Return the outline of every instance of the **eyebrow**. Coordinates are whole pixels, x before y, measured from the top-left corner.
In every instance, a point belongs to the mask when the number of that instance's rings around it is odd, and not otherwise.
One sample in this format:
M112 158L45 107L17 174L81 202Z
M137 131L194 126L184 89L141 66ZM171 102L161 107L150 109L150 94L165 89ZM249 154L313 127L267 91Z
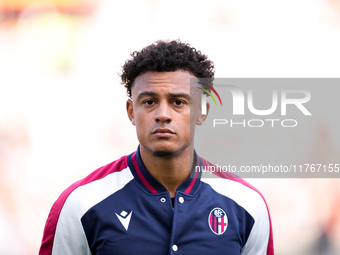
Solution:
M145 91L141 93L140 93L137 98L137 100L145 96L154 96L154 97L158 95L158 94L154 92Z
M189 100L191 99L190 95L186 93L169 93L169 97L174 98L179 98L181 97L186 99ZM156 97L159 95L157 93L148 91L143 91L145 92L140 93L137 98L137 100L145 96L149 96Z
M181 98L179 97L184 98L186 98L184 99L190 100L191 98L189 94L185 93L170 93L170 95L169 93L170 97L177 98Z

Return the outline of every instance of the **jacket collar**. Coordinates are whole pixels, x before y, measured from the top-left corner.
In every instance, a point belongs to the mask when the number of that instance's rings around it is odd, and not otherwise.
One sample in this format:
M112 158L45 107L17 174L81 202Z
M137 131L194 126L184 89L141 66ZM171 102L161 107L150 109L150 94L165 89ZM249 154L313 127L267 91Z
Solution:
M153 177L146 168L143 163L140 156L140 146L138 146L138 150L128 156L128 164L131 171L137 181L148 193L153 194L162 193L167 191L163 184L162 184ZM189 177L176 189L187 194L193 194L197 188L200 182L201 175L201 171L195 171L196 166L202 166L203 164L202 159L194 151L194 166Z

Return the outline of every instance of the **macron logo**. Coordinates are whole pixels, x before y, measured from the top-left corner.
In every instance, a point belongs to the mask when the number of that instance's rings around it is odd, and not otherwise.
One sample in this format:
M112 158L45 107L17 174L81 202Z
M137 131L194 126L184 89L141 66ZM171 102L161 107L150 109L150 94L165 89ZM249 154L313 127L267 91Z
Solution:
M127 232L129 225L132 213L132 211L128 214L127 212L123 210L120 214L119 216L117 213L115 213L117 217L126 230Z

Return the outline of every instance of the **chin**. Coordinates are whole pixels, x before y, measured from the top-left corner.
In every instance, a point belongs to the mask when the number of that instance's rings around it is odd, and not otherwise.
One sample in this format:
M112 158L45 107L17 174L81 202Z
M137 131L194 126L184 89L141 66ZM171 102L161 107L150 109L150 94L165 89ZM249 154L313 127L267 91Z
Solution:
M165 158L171 158L175 156L176 156L176 155L175 151L165 150L156 150L152 152L152 155L156 157Z
M184 152L190 145L184 146L174 146L174 144L164 143L160 143L158 144L154 144L154 146L146 147L147 149L148 147L149 152L151 152L153 156L161 158L172 158L177 156Z

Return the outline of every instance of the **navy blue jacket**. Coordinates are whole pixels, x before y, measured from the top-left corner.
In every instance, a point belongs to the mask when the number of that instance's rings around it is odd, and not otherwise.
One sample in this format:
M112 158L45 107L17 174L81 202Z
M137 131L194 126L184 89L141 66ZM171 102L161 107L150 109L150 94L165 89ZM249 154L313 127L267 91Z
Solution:
M98 169L85 178L77 182L64 191L52 207L45 228L43 240L39 255L74 255L78 254L115 255L166 255L170 254L179 255L201 255L214 254L237 255L241 254L262 255L274 255L270 218L267 206L262 196L258 191L243 180L238 178L201 178L201 172L197 171L189 178L179 186L172 201L169 193L163 185L153 178L144 166L137 151ZM196 166L206 167L212 164L195 155Z

